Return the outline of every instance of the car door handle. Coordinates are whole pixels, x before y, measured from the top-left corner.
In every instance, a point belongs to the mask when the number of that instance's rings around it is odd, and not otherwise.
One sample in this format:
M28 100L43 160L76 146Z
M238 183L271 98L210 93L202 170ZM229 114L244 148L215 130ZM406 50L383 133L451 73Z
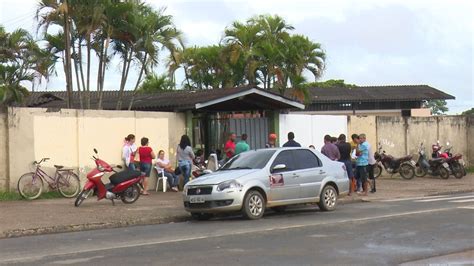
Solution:
M296 174L293 174L292 177L294 178L298 178L300 176Z
M322 170L321 171L320 169L319 174L326 174L326 172Z

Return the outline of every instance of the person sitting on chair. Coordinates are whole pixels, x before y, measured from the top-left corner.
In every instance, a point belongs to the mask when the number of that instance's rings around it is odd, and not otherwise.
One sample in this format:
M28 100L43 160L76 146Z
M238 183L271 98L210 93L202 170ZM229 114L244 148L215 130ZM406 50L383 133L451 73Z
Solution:
M178 190L178 176L176 175L174 170L171 165L169 160L165 158L165 152L161 149L158 154L158 157L156 161L156 168L158 172L158 176L161 176L162 172L165 177L166 177L172 191L177 192Z

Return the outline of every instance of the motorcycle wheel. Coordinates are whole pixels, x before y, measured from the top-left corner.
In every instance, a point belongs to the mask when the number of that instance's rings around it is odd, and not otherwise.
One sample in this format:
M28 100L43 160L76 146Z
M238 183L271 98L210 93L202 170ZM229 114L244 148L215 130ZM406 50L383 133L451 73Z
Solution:
M427 170L423 167L417 164L417 166L415 168L415 176L419 177L423 177L426 176L427 172Z
M408 180L412 179L415 175L415 169L412 165L406 164L402 164L400 167L399 172L402 177L403 178L407 180Z
M448 179L449 177L449 172L445 167L441 166L438 170L438 172L441 178L444 179Z
M382 167L378 164L376 164L373 168L373 170L374 178L378 178L382 173Z
M451 166L452 172L455 177L455 178L459 179L463 177L464 175L464 170L461 164L454 162Z
M123 203L127 204L131 204L135 202L140 196L140 190L138 185L136 183L125 190L121 195L121 199Z
M87 200L87 198L90 194L91 190L82 190L77 197L75 201L75 207L79 207L86 198Z

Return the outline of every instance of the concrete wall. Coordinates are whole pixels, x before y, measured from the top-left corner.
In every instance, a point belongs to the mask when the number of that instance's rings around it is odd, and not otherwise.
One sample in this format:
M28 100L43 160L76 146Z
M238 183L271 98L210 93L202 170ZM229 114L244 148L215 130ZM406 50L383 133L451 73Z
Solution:
M375 152L377 146L376 145L378 141L376 131L376 116L347 116L348 131L347 138L350 142L352 134L359 134L363 133L366 134L367 140L371 146L374 152Z
M462 153L467 164L474 165L474 117L460 116L413 117L390 116L369 116L365 117L357 116L350 116L348 119L348 134L357 133L366 133L370 144L375 148L379 142L385 151L393 156L398 157L410 154L417 154L418 148L421 142L425 143L426 152L431 153L431 145L435 143L439 139L441 146L446 146L447 141L452 147L452 153ZM376 140L375 142L370 140Z
M63 110L56 112L49 112L45 109L35 108L11 108L8 115L9 157L7 162L0 157L0 175L8 162L9 187L14 189L17 181L21 174L33 170L31 162L47 156L52 159L43 165L48 173L54 173L54 163L74 168L80 172L81 181L85 181L85 174L96 164L90 159L93 154L93 148L97 148L101 158L112 164L122 164L121 153L124 137L130 134L136 135L136 142L139 147L141 137L147 137L150 141L150 145L156 153L162 148L171 160L175 161L175 148L181 136L185 131L185 114L158 112L112 111L84 110ZM0 125L0 138L3 142L3 132ZM152 177L152 186L155 181ZM0 151L2 155L6 153ZM2 145L0 149L6 146Z
M0 113L0 190L6 190L8 186L9 183L8 178L8 159L8 129L7 114L5 113Z
M338 137L341 133L347 134L347 120L346 116L315 115L303 114L280 114L279 119L279 133L280 131L279 140L280 146L284 144L287 140L287 134L290 132L294 132L295 136L295 141L299 142L303 147L307 147L313 144L318 151L324 144L323 138L327 134Z

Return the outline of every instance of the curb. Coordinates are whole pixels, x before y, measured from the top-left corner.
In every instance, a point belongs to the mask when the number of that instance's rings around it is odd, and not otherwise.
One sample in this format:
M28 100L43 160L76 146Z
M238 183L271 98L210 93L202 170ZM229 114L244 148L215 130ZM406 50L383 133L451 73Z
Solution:
M143 220L138 219L136 220L121 221L104 223L90 223L86 224L66 225L60 225L56 226L35 228L27 229L19 229L11 230L4 232L0 234L0 239L5 238L13 238L25 236L31 236L38 235L59 233L76 232L103 229L121 228L130 226L143 225L165 224L170 223L179 222L183 222L189 220L189 216L180 215L178 216L173 216L158 218L154 218Z

